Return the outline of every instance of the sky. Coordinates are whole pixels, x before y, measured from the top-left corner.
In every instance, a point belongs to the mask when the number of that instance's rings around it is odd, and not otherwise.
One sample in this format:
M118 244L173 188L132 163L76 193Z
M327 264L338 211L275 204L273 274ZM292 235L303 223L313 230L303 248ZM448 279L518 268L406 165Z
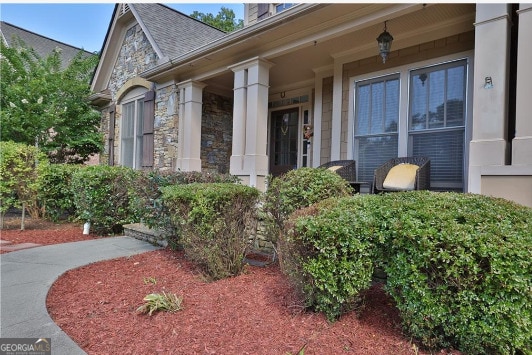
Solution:
M63 43L92 52L96 52L101 50L111 19L115 3L20 3L22 2L12 3L1 2L0 7L0 20L10 24ZM216 15L223 6L234 11L236 19L244 19L244 3L227 2L223 3L187 3L176 2L164 4L185 14L189 15L195 11Z

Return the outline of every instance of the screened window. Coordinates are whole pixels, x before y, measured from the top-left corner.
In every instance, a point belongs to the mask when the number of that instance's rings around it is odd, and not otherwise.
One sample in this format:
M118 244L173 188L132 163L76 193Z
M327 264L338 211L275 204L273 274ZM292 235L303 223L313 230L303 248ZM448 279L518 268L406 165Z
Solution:
M143 127L144 97L141 98L122 105L121 147L121 165L137 169L140 169L142 165L143 143Z
M466 60L411 71L410 80L409 135L409 144L411 155L419 155L428 156L431 160L431 187L435 189L450 190L463 190L465 126L466 77L467 73Z
M372 181L375 168L393 157L397 157L398 145L399 95L399 74L390 76L357 82L355 88L355 158L357 162L358 181Z

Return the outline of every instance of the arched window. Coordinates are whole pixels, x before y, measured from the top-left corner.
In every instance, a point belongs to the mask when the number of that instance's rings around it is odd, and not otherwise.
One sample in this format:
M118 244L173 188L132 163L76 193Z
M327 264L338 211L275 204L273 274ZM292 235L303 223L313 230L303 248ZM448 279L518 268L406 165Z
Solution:
M120 165L127 166L135 169L148 168L153 168L153 130L154 108L154 91L149 91L143 87L136 87L123 96L124 97L120 100L121 110L120 137Z

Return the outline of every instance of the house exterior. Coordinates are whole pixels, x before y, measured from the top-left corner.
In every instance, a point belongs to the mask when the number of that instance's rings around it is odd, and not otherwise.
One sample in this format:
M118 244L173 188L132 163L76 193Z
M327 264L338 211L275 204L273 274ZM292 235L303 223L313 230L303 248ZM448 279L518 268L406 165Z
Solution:
M245 4L245 27L228 35L159 4L117 4L92 84L92 102L101 109L106 145L102 162L129 166L140 169L215 171L240 176L244 183L265 190L265 177L305 166L316 167L331 160L356 159L358 181L371 181L375 167L392 157L424 155L431 159L431 185L434 190L471 192L503 197L532 207L532 119L526 108L532 93L532 46L532 4L386 4L382 3L310 4L250 4ZM391 51L384 63L379 53L376 38L385 28L393 37Z

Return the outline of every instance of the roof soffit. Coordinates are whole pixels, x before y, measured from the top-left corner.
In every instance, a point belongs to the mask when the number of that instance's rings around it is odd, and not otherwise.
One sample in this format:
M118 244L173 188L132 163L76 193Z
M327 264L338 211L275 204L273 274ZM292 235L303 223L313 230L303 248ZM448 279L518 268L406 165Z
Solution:
M178 79L181 73L198 73L202 68L209 72L215 66L230 65L254 56L259 56L269 59L303 48L313 46L318 42L323 41L375 25L391 16L400 16L420 9L422 4L377 4L359 3L357 4L305 4L296 6L295 9L302 7L299 11L290 14L288 9L286 14L282 13L244 29L227 35L213 45L205 46L178 58L174 58L170 62L141 74L150 80L161 80L171 78Z

